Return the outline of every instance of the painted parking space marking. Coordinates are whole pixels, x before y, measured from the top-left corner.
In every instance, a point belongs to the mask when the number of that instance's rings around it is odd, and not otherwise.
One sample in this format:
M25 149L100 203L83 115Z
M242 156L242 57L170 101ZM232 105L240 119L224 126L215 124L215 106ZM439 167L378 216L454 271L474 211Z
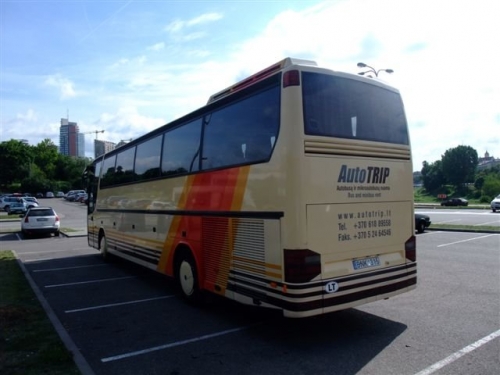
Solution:
M485 238L493 236L498 236L498 234L491 234L487 235L478 237L471 238L464 240L454 242L446 244L439 245L436 247L442 247L449 246L455 244L466 242L479 239Z
M149 353L156 351L167 349L200 341L206 340L217 337L237 332L242 331L263 323L257 323L252 325L240 327L197 337L167 344L136 351L114 356L103 358L102 357L101 362L109 362L119 360Z
M24 255L35 254L39 254L56 253L68 253L68 252L67 248L66 250L53 250L43 251L25 252L20 252L19 254L20 256Z
M466 354L469 353L478 348L500 336L500 330L498 330L472 344L467 346L444 359L419 372L414 375L429 375L442 368L450 364Z
M57 271L74 269L87 268L95 267L108 266L107 264L97 264L95 265L89 265L77 266L65 267L46 269L38 269L31 271L34 272L48 272Z
M135 276L127 276L125 277L112 278L93 280L80 282L76 282L60 284L48 285L44 287L46 288L52 288L68 286L79 285L103 282L121 280L126 279L135 278Z
M99 309L115 307L120 306L140 303L170 298L174 297L174 295L169 295L165 296L157 297L152 298L137 300L117 303L101 305L83 308L78 309L66 310L65 313L73 313Z

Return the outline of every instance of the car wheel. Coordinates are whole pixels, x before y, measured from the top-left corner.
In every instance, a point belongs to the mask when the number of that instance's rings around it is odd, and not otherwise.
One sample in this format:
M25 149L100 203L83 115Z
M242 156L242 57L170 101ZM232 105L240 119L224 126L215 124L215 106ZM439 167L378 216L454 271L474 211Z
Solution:
M199 303L201 299L201 292L198 285L198 278L196 265L193 257L188 250L181 250L181 252L176 263L176 277L179 288L182 295L185 300L191 303Z
M23 230L22 233L25 238L29 238L30 237L28 233L27 232Z
M423 233L425 230L425 223L423 222L419 222L417 226L417 232L419 233Z
M8 205L7 204L4 208L5 211L8 212L9 212L10 206Z
M55 233L54 231L54 236L59 237L60 235L60 231L56 231Z

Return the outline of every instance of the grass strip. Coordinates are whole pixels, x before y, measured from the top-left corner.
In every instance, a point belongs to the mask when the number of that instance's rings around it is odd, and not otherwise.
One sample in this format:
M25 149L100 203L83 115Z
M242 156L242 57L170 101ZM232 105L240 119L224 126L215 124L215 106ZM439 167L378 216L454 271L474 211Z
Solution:
M0 251L0 375L33 375L38 374L65 375L80 374L71 354L63 344L30 286L11 251Z
M500 227L498 226L487 226L483 225L479 226L467 225L463 225L441 224L432 224L430 225L432 226L427 229L434 230L441 230L439 229L446 230L466 231L479 232L495 232L500 233Z

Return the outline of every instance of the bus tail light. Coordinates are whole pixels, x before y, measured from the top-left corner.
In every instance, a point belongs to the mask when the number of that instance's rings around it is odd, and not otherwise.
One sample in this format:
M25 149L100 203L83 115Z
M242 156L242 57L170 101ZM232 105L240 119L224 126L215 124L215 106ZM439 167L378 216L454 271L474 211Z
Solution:
M294 283L301 283L310 281L321 273L321 263L319 254L308 249L299 249L295 250L289 249L284 249L285 282Z
M289 86L300 86L300 72L297 70L291 70L285 72L283 78L283 88L285 88Z
M416 261L416 238L413 234L405 243L405 255L406 259L407 259L414 262Z

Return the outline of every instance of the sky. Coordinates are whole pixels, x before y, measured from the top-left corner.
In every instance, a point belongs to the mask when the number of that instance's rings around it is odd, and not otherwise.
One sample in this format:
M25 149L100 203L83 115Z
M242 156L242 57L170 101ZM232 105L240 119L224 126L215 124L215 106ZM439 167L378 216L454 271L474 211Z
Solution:
M48 138L58 145L61 117L78 123L80 132L86 132L86 156L92 157L94 138L115 142L135 138L205 105L210 95L286 57L314 60L322 67L356 74L362 71L356 63L363 62L378 69L389 68L395 71L391 74L381 72L379 78L400 90L405 106L412 146L413 170L421 170L423 161L439 161L446 150L462 145L474 147L481 158L487 150L491 156L500 158L500 35L499 27L500 0L332 0L328 1L244 0L225 1L123 0L0 0L0 142L12 139L26 139L32 146Z

